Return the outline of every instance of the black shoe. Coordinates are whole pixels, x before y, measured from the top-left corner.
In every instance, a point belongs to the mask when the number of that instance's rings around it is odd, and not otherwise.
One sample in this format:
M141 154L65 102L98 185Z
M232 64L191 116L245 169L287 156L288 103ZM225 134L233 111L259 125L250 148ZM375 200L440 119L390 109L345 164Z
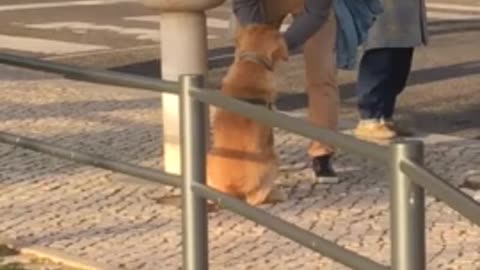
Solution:
M314 178L315 182L320 183L330 184L334 184L339 182L339 179L332 166L330 161L332 156L331 154L327 155L319 156L313 158L312 162L312 166Z

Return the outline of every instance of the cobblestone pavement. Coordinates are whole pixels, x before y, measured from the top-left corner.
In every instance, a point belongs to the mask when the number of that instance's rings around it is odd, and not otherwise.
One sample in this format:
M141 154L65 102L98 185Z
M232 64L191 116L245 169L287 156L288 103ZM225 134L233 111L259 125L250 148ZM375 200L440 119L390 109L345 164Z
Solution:
M104 170L78 165L21 149L0 144L0 237L12 238L25 245L38 245L62 250L72 255L110 265L112 269L151 270L179 269L181 265L181 213L179 209L157 203L157 199L179 191L159 186L139 186L117 181L119 175ZM1 97L0 108L0 130L38 138L74 149L103 154L108 157L153 167L161 167L161 120L159 95L155 94L77 82L0 67L2 75L15 75L16 80L0 80ZM308 140L277 130L277 148L282 161L282 174L278 181L289 191L290 197L287 202L262 207L267 211L384 264L389 264L389 237L388 182L385 176L385 168L360 157L341 152L334 161L343 182L333 185L316 184L310 181L305 150ZM232 213L223 210L209 214L210 263L212 269L348 269L343 266L298 245ZM427 202L428 269L480 270L480 230L442 203L429 196ZM426 166L459 187L469 178L480 178L480 142L461 140L433 140L431 136L422 137L426 142ZM478 191L464 190L473 196L479 195Z

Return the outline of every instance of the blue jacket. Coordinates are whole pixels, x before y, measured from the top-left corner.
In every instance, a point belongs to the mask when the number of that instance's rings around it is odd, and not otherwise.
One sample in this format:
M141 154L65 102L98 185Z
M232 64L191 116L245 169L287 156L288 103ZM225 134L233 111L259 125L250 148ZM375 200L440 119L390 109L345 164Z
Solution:
M335 0L334 5L337 21L337 40L336 44L337 56L337 67L341 69L355 69L357 62L357 54L359 46L363 44L367 40L369 31L376 19L383 11L383 6L381 0Z

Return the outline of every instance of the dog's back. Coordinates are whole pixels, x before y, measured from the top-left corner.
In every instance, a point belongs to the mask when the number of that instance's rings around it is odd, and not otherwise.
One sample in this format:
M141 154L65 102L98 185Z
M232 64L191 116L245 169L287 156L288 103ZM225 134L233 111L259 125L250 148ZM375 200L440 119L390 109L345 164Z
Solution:
M215 114L213 121L213 129L214 139L208 162L209 166L208 170L209 184L214 187L222 191L241 198L245 198L251 191L259 189L263 185L270 185L270 183L262 183L274 176L272 170L275 166L276 161L273 146L273 137L272 128L240 115L223 109L218 109ZM238 73L227 76L228 80L224 80L224 85L222 90L225 94L239 98L261 98L267 94L265 90L256 85L250 85L248 84L257 80L250 79L242 80L244 71L249 74L248 69L243 70L242 66L247 67L241 64L233 69L239 69Z
M246 200L251 204L258 204L264 202L272 190L275 177L277 173L277 162L273 146L273 128L224 109L218 109L215 114L213 122L213 130L214 138L212 148L208 156L208 184L221 191ZM237 98L262 100L267 104L273 102L275 91L272 72L257 63L246 61L234 61L223 81L222 92L227 95Z

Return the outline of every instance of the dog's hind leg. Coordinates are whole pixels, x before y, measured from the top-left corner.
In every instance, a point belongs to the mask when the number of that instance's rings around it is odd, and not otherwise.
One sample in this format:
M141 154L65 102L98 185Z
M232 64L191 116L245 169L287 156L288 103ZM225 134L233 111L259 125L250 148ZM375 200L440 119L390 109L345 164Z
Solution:
M261 182L262 183L259 187L252 191L246 194L245 199L250 205L258 205L264 203L273 203L278 202L285 201L287 198L286 194L273 183L278 173L277 169L276 164L271 166L269 171L264 177Z
M249 204L253 206L259 205L265 202L271 190L269 189L271 188L263 187L262 188L256 189L256 190L249 193L245 196L245 201Z
M254 206L259 205L263 203L275 203L282 202L287 200L287 195L279 188L275 186L273 188L271 187L263 187L247 194L245 199L247 203Z

